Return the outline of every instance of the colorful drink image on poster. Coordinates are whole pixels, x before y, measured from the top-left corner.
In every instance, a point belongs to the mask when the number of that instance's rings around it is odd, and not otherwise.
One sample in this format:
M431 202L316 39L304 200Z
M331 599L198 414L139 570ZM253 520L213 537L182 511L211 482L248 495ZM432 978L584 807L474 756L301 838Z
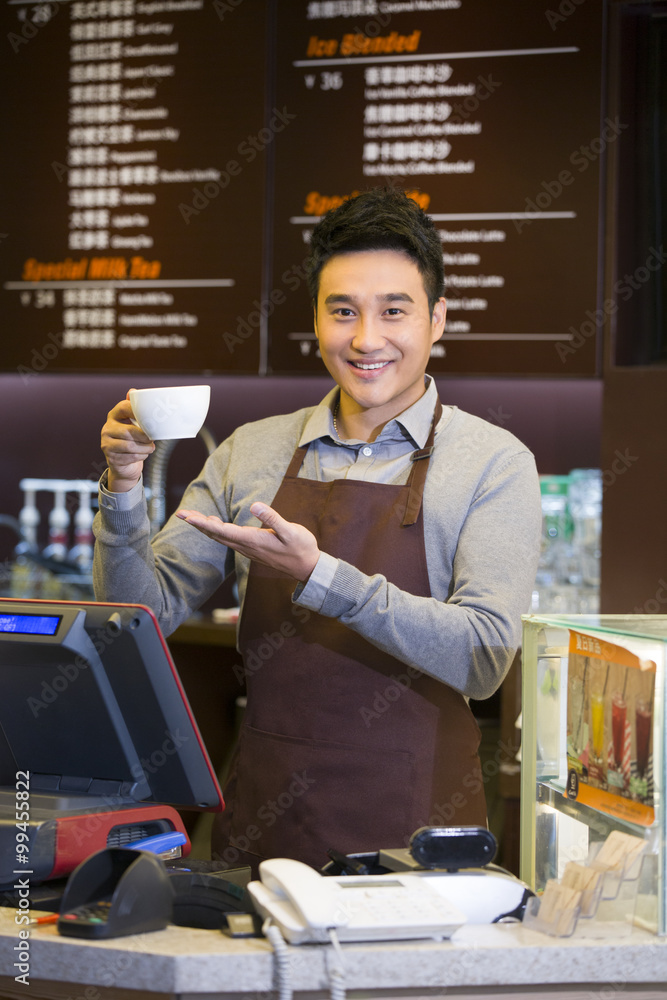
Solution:
M653 709L656 667L652 661L641 660L626 649L591 635L570 631L568 670L567 716L568 797L621 818L649 826L654 820L652 754Z

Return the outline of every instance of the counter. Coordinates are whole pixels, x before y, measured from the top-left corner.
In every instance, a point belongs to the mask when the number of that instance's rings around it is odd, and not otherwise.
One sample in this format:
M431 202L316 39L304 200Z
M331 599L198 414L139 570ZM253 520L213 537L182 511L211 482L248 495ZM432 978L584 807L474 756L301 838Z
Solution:
M228 621L216 621L210 614L196 613L190 617L177 628L168 639L169 645L173 643L188 645L236 647L236 622Z
M477 998L542 997L612 1000L620 996L641 1000L667 1000L667 941L635 929L630 936L613 942L579 938L555 939L517 924L461 927L449 942L424 941L344 945L348 995L389 998L464 997L470 1000ZM29 986L13 981L18 939L13 909L0 911L0 997L59 1000L119 1000L130 997L139 1000L197 1000L268 999L275 988L273 955L269 943L261 939L229 939L219 932L169 926L166 930L103 942L88 942L59 936L54 926L31 927L29 941ZM309 945L289 948L293 986L297 1000L314 1000L329 996L327 966L335 954L331 946Z

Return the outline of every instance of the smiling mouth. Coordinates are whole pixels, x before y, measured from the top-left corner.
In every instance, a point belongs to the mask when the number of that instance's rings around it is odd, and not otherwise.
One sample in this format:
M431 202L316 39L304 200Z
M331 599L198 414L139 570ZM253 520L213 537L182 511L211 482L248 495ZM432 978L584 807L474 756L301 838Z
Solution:
M381 369L392 362L388 360L384 361L370 363L366 363L357 361L349 361L348 363L354 367L361 370L366 371Z

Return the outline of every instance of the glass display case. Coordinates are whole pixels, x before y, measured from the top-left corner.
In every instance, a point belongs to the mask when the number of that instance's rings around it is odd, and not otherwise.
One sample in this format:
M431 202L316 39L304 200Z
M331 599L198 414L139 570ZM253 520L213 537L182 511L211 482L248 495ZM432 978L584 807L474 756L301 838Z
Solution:
M605 918L629 929L636 925L664 936L667 932L667 805L665 798L667 728L665 678L667 663L667 616L524 615L523 651L521 846L521 877L539 893L563 878L566 867L595 866L595 855L610 838L640 847L625 870L606 873L593 906L589 898L588 913L578 910L569 932L576 926L576 916ZM609 901L605 913L604 899L616 898L616 910Z

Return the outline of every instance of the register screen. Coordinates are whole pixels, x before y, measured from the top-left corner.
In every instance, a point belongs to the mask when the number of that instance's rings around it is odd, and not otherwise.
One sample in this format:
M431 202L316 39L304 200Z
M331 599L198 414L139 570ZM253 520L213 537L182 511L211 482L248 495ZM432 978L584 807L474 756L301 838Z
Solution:
M10 632L22 634L49 635L55 635L61 620L61 616L20 614L1 614L0 619L0 632Z

